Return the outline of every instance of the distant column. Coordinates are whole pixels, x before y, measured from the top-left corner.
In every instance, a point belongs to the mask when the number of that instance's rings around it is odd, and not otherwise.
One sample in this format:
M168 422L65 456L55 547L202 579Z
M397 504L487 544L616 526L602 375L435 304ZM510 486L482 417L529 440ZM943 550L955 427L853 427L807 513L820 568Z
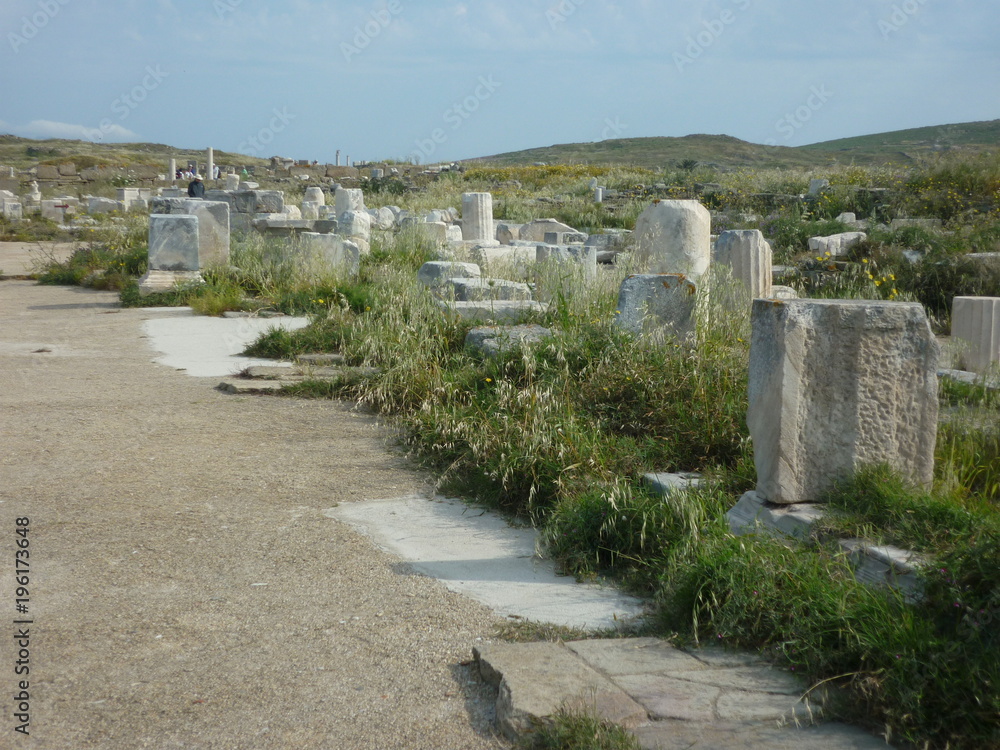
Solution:
M469 241L487 241L495 239L495 230L492 195L487 192L482 193L465 193L462 197L462 225L463 239Z
M338 149L336 152L336 165L337 167L341 166L340 162L341 156L341 151Z
M170 183L174 181L177 173L177 163L175 158L170 158L168 166L168 174L167 179Z
M207 150L207 158L206 173L204 176L205 181L214 179L214 168L215 164L214 159L214 149L210 147Z

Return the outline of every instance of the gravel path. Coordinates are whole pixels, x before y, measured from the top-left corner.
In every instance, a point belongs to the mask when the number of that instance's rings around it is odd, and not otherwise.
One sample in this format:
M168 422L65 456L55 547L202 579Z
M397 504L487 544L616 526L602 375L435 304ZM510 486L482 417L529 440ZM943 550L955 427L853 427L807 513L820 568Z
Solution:
M13 620L15 518L30 517L30 740L12 732L15 644L0 630L1 747L76 748L506 748L491 729L492 697L465 665L473 646L490 641L498 620L489 610L411 572L345 525L322 515L335 503L397 497L428 489L370 418L336 403L228 396L213 390L214 381L190 377L155 364L141 332L142 310L119 310L113 294L8 281L0 283L0 551L0 623Z

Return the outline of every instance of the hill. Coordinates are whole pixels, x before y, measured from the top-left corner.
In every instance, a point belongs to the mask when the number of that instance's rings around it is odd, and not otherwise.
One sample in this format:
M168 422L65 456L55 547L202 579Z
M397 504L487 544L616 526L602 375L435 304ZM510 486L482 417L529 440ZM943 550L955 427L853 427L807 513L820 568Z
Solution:
M725 168L752 167L764 168L819 167L835 163L911 163L922 156L947 149L960 149L975 152L1000 147L1000 120L988 122L947 125L907 130L837 140L800 147L767 146L748 142L726 135L692 135L681 137L659 137L616 139L592 143L562 144L471 159L466 162L485 162L507 166L523 165L541 162L549 164L626 164L652 168L678 164L690 160Z
M60 139L36 140L9 135L0 135L0 164L20 170L39 165L55 165L72 161L80 169L96 166L157 165L166 168L169 158L176 158L179 164L184 164L187 160L204 162L206 149L179 149L164 144L142 143L96 143L87 141ZM215 157L217 163L222 163L263 166L269 164L267 160L216 150Z

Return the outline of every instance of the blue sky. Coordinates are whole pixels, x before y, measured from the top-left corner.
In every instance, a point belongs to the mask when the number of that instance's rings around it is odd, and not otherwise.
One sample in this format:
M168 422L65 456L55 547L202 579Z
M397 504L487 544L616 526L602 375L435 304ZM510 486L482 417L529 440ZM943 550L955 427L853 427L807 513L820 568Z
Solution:
M610 138L723 133L754 142L791 146L902 128L1000 118L1000 4L993 0L709 0L702 2L671 0L419 0L284 0L1 0L0 25L0 131L31 137L74 137L106 141L140 141L332 162L338 149L353 160L415 157L426 163L562 143L598 141Z

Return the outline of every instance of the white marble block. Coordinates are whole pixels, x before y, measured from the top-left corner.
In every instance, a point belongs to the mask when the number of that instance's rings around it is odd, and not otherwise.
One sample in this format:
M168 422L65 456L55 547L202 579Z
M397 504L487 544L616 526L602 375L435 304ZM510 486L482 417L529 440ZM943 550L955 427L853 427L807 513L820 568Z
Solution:
M200 268L216 265L225 265L229 263L231 239L230 204L223 201L189 200L184 203L183 210L185 214L196 216L198 220Z
M938 347L921 304L848 300L757 300L753 302L749 382L748 425L753 442L758 479L757 493L770 503L785 504L820 501L836 481L846 479L864 465L886 463L916 486L932 483L938 411Z
M640 336L662 335L682 339L694 333L696 325L697 286L684 275L668 274L640 274L627 277L622 284L616 310L615 325Z
M318 206L322 206L326 205L326 200L325 193L321 187L310 187L305 190L303 201L316 203Z
M692 200L664 200L655 202L640 214L635 227L636 256L641 268L653 274L682 274L696 279L708 271L711 259L711 214L700 202Z
M447 284L449 279L455 279L459 278L472 279L481 277L481 269L477 264L446 261L433 261L424 264L418 271L418 281L425 286L432 287L439 287Z
M822 255L828 253L833 257L847 255L854 247L867 240L867 234L863 232L849 232L823 237L814 237L809 239L809 248L810 252Z
M952 339L958 350L960 366L966 370L982 374L987 372L991 366L995 367L1000 360L1000 297L955 297L953 301L952 318Z
M154 292L170 291L177 283L203 282L199 269L199 221L196 216L179 214L163 215L153 214L149 218L148 272L139 282L139 293L144 296Z
M336 214L338 217L349 211L355 211L359 212L365 210L363 190L355 189L337 188L335 195L335 200Z
M715 245L714 262L720 266L725 266L731 269L732 279L742 285L746 290L750 299L771 297L773 270L773 256L771 247L759 230L734 230L722 232Z
M491 193L486 192L482 193L465 193L462 197L462 230L463 240L470 241L488 241L495 240L495 225L493 215L493 201Z
M332 234L308 233L301 233L299 237L299 245L300 251L307 255L314 255L321 258L332 267L342 273L352 276L358 273L361 253L357 244L340 236Z
M348 237L354 237L369 241L371 236L372 217L364 209L356 211L346 211L338 216L338 234Z
M235 191L239 189L240 183L240 174L229 173L225 175L225 189L228 191Z

